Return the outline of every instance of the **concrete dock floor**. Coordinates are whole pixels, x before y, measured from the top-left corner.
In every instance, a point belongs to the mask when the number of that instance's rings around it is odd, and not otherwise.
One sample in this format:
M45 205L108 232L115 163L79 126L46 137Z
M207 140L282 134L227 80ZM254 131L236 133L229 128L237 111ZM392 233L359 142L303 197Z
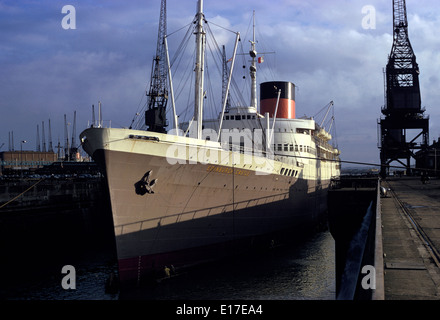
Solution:
M385 300L440 300L440 265L437 258L430 253L431 249L422 236L417 232L417 228L405 212L409 212L419 228L423 229L425 238L429 238L431 246L440 252L440 179L430 180L427 184L423 184L419 178L407 177L389 178L381 182L383 187L390 188L395 192L388 192L387 197L381 199L382 231L384 262L384 290Z

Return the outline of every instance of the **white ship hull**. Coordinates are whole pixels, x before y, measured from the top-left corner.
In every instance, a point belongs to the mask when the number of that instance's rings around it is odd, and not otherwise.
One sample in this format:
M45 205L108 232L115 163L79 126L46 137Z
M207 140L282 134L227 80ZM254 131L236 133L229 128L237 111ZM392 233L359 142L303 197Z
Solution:
M119 264L120 281L124 283L138 283L151 276L161 276L165 266L181 267L217 258L246 249L262 241L269 245L271 240L277 240L277 233L292 230L302 230L316 226L321 220L326 211L328 185L332 176L339 175L338 162L310 159L299 166L261 156L222 150L219 143L152 132L121 129L89 128L81 134L84 149L105 167L110 195ZM154 186L149 186L154 179Z

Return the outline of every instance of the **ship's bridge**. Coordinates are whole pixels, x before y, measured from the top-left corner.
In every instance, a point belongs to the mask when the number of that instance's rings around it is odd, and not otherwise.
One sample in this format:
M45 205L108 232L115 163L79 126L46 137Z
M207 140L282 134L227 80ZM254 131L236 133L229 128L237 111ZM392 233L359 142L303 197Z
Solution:
M263 118L263 116L257 113L257 109L251 106L246 106L248 107L235 107L231 108L226 112L225 112L223 117L223 121L236 120L236 121L241 120L255 120L258 118ZM221 117L221 114L218 116Z
M263 124L264 116L263 116L257 112L256 108L250 106L240 107L233 107L226 111L223 116L222 125L222 130L236 130L241 131L247 129L253 131L256 129L266 129ZM217 132L219 132L219 128L221 117L221 112L217 119L204 120L203 124L203 128L215 130Z

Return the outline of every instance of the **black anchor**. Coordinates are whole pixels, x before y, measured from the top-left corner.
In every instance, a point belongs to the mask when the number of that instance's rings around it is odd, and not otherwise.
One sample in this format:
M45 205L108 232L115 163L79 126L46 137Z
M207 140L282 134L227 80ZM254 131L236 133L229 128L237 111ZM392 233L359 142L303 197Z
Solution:
M134 185L136 194L140 195L144 195L147 193L152 194L154 193L153 188L156 183L158 179L149 180L152 170L149 170L149 171L145 173L143 177L137 182Z

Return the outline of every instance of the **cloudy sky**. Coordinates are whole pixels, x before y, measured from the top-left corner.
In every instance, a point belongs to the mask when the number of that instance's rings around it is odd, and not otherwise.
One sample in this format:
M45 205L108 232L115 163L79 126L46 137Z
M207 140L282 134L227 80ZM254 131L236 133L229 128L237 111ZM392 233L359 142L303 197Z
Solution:
M0 145L4 144L1 151L8 150L8 132L14 131L15 150L20 150L20 141L27 140L22 149L35 150L37 128L44 120L46 140L48 136L47 121L51 119L53 145L64 142L64 113L72 125L74 111L77 112L77 136L92 118L91 106L102 102L104 120L111 120L112 127L128 127L142 102L150 76L152 59L155 53L160 0L88 0L74 1L0 0ZM204 0L206 20L234 31L239 31L246 40L242 46L248 51L249 29L253 9L256 11L257 37L262 50L276 52L265 56L265 62L260 67L260 81L285 80L296 83L296 116L313 116L332 100L335 106L334 112L338 146L342 151L341 160L379 163L379 151L377 147L377 120L381 115L380 110L384 103L384 90L383 72L392 43L392 1L376 0L278 0L270 1L256 0L224 1ZM439 85L440 65L440 38L437 34L440 27L440 7L435 0L408 0L407 4L410 38L420 69L422 104L430 118L430 143L440 135L440 110L436 104L440 97ZM196 0L168 0L168 34L190 23L195 14ZM65 4L75 7L75 29L64 29L62 22L68 13L61 13ZM219 43L232 50L234 35L217 28ZM249 80L237 79L238 83ZM73 128L69 125L69 136Z

